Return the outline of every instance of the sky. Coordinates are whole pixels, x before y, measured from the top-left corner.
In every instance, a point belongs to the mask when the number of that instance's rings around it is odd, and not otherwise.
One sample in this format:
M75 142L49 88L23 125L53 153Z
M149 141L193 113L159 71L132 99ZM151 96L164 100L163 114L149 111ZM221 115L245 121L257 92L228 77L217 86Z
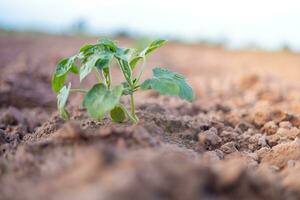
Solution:
M13 28L30 28L40 29L44 31L59 32L65 30L81 18L87 22L89 31L94 34L107 33L122 29L135 33L158 36L171 37L175 37L189 41L205 39L214 40L225 40L230 47L237 48L254 44L271 49L278 48L285 44L296 50L300 50L300 0L250 0L186 0L182 1L170 0L151 0L147 1L141 0L46 0L0 0L0 24Z

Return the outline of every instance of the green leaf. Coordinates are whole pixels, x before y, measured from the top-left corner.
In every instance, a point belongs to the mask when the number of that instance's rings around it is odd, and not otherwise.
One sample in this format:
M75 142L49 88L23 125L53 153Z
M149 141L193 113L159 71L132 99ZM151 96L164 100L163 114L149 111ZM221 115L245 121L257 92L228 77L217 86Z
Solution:
M158 39L152 42L142 51L130 61L131 68L134 69L137 63L147 55L156 49L164 45L167 41L162 39Z
M138 62L139 61L145 57L139 55L135 57L130 61L130 65L133 70L136 66L136 65Z
M84 98L83 105L91 116L92 117L99 120L103 118L104 115L115 107L118 103L122 93L123 87L124 86L120 85L113 87L110 91L105 85L101 83L93 86L87 93Z
M117 48L117 44L113 41L105 38L100 40L99 40L97 44L103 45L104 46L108 48L113 52L116 52L118 47Z
M80 69L79 75L80 77L80 81L82 81L92 70L96 63L100 57L100 56L95 54L93 55L92 55L88 58L86 62L84 62Z
M54 74L51 81L52 89L55 93L59 92L60 90L64 85L67 75L70 71L76 74L78 74L78 69L76 65L74 63L77 58L77 55L64 59L59 62L57 66Z
M72 57L61 60L58 64L56 68L55 74L58 78L58 76L62 76L69 72L69 71L72 67L77 57L78 56L72 56Z
M158 39L150 43L150 45L144 49L141 53L141 55L146 55L150 53L156 49L159 48L164 45L167 41L168 40Z
M110 112L110 114L112 121L120 123L124 121L126 119L126 115L122 107L118 106L115 106Z
M194 97L193 91L191 87L186 83L186 80L184 76L175 72L172 72L166 69L160 68L154 68L153 71L153 78L149 79L148 79L141 85L141 89L145 90L150 89L152 89L156 90L162 94L165 94L173 96L179 96L179 97L188 101L192 101Z
M67 74L61 76L57 76L54 74L52 78L51 84L52 88L52 90L56 93L58 93L64 85L66 78Z
M75 74L78 74L79 72L78 67L74 64L73 64L70 69L71 72Z
M65 110L65 105L66 105L69 94L70 93L71 83L69 83L68 87L64 86L65 87L62 87L57 96L57 105L60 116L64 119L66 119L70 116L69 115L66 109Z
M94 48L95 45L87 44L83 46L80 48L80 53L84 53L89 50L93 48Z
M177 84L172 81L172 80L164 78L151 78L153 79L149 79L142 83L141 88L143 90L152 89L156 90L162 94L165 95L178 96L180 90Z
M134 50L133 49L119 48L118 48L116 53L114 54L118 61L123 74L127 82L131 84L132 82L132 71L131 67L129 63L129 61L134 52Z
M112 53L108 51L105 51L101 53L100 57L95 64L95 65L97 68L97 69L101 71L102 70L106 68L110 68L109 67L113 58L113 53Z
M133 55L135 51L134 49L128 48L117 48L115 55L116 58L120 60L129 61Z
M120 66L125 78L128 83L132 84L132 72L129 62L125 60L120 60Z

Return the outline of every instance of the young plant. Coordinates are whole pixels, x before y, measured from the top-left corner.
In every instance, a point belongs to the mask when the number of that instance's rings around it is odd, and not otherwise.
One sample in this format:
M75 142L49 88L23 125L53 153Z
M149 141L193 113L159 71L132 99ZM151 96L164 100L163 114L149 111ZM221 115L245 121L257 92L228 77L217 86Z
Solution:
M132 122L137 123L138 119L135 112L134 93L140 89L143 90L153 89L164 95L178 96L183 99L188 101L192 101L194 97L192 89L186 82L185 77L180 74L161 68L153 68L153 77L140 84L140 80L145 68L146 56L167 42L159 39L152 42L143 50L139 52L131 48L122 48L117 46L116 42L106 39L101 39L95 44L84 45L80 50L78 54L71 56L60 61L57 66L52 79L52 88L55 93L58 93L57 98L58 111L61 117L65 119L69 118L69 114L65 107L69 94L73 92L79 92L84 93L83 105L92 118L100 120L109 112L111 119L115 122L122 122L128 117ZM71 82L66 87L65 83L68 73L79 74L80 83L92 72L98 77L99 83L94 84L91 89L71 88ZM116 60L123 75L125 80L120 85L112 86L112 79L110 69L113 58ZM130 112L126 107L119 102L122 95L130 95ZM139 61L143 62L136 76L135 77L133 71L137 70Z

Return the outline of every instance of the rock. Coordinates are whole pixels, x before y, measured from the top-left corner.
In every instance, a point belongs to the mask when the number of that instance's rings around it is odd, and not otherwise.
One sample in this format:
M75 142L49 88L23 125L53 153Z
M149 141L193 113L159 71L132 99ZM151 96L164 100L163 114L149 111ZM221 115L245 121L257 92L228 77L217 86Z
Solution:
M212 128L208 130L203 132L200 132L198 135L199 144L205 148L210 150L214 149L220 144L222 140L217 134L217 130L214 128Z
M258 133L254 135L249 138L248 143L249 141L248 146L248 148L251 150L256 150L262 147L264 147L268 146L266 141L266 137L263 135Z
M221 132L220 137L222 138L223 142L228 142L237 140L237 139L239 135L239 134L234 131L229 131L225 130Z
M241 134L242 133L246 131L250 128L254 128L253 125L247 122L239 122L235 128L235 130L240 130Z
M266 137L267 136L263 135L258 139L258 144L260 147L264 147L268 146L266 141Z
M289 139L293 139L292 140L296 138L300 133L300 130L298 128L294 127L290 129L284 128L279 128L276 134L280 137L285 137Z
M271 119L276 123L278 123L286 119L287 118L287 114L281 110L277 109L278 110L273 110L270 114Z
M285 128L288 129L292 128L292 124L288 121L283 121L279 123L279 127L281 128Z
M231 112L225 115L225 119L227 123L233 126L235 126L239 123L240 119L240 117L237 113Z
M296 138L293 142L283 143L273 147L271 151L265 154L261 161L262 163L266 163L270 165L274 165L280 168L283 168L288 165L287 164L289 160L300 160L300 139Z
M258 159L259 162L267 153L271 151L271 149L266 147L263 147L258 150L256 152Z
M289 120L293 126L299 127L300 125L300 117L298 116L290 115L288 116Z
M254 111L253 119L254 123L259 126L261 126L265 124L269 121L273 121L276 123L278 123L282 121L286 120L288 115L284 112L282 110L276 109L272 110L264 109L260 109L255 112Z
M259 126L261 126L268 122L270 119L269 113L266 111L256 111L254 114L253 119L254 123Z
M275 146L279 143L280 139L279 135L275 134L273 135L267 136L266 139L267 142L270 147L271 147Z
M225 144L221 146L220 150L227 154L234 153L232 152L236 152L238 151L236 147L235 142L229 142L225 143Z
M264 133L266 133L266 135L271 135L275 134L278 128L278 127L274 121L270 121L266 123L265 123L262 129L260 130Z

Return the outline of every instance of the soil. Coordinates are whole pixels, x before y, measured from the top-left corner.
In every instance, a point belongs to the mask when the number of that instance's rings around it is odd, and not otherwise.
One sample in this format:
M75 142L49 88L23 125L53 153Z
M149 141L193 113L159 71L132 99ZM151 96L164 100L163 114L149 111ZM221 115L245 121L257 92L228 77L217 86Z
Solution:
M4 200L33 200L38 199L79 200L83 199L96 200L121 200L141 199L145 200L242 199L300 199L300 90L298 77L299 71L300 55L290 52L232 51L217 47L171 43L152 56L147 65L152 66L169 66L170 69L179 71L187 76L197 95L193 103L185 102L173 97L161 96L155 92L137 93L137 112L140 122L134 125L127 121L121 124L112 123L108 117L99 122L89 118L84 109L80 107L81 95L73 95L68 107L72 118L67 122L57 116L55 95L51 92L50 83L51 75L58 60L73 53L83 44L96 41L96 38L74 37L19 33L0 33L0 42L0 197ZM83 86L91 85L96 78L90 76ZM119 38L121 44L134 44L129 39ZM115 68L113 71L116 82L120 81L120 75ZM70 77L75 84L79 84L76 77ZM148 67L145 77L151 73L151 67ZM124 98L124 103L128 106L128 99Z

